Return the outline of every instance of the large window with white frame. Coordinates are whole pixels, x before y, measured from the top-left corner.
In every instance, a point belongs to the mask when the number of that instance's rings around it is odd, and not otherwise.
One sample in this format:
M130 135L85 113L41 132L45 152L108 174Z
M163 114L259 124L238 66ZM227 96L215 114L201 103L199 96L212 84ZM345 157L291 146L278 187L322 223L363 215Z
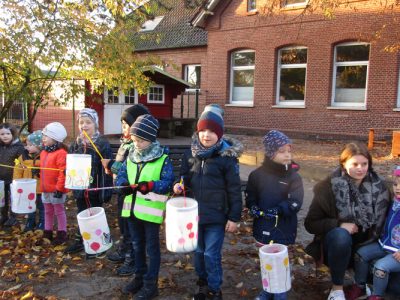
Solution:
M164 85L154 85L150 87L147 96L147 101L148 103L159 104L164 104L165 102L165 92Z
M368 72L370 48L370 44L366 43L343 43L345 44L340 44L335 47L334 56L332 102L332 106L365 107L366 103L366 96L368 77Z
M255 51L251 50L242 50L240 51L236 51L231 54L231 62L230 85L230 104L253 104L254 96L254 83L255 61Z
M190 83L192 85L191 86L188 90L196 89L200 89L201 79L201 65L199 64L192 64L190 65L185 65L184 68L184 80Z
M109 104L118 104L119 102L119 89L116 87L110 89L106 89L105 98L108 101L105 101Z
M287 47L279 50L278 53L277 82L277 105L304 105L306 86L307 53L307 47Z
M284 7L290 8L291 7L302 7L307 5L308 4L308 0L283 0L281 6Z
M108 104L133 104L138 103L138 96L137 91L133 88L124 93L121 88L115 87L113 88L104 88L104 102Z
M133 104L137 103L137 94L136 90L132 88L133 89L129 89L125 94L124 92L124 103L127 104Z

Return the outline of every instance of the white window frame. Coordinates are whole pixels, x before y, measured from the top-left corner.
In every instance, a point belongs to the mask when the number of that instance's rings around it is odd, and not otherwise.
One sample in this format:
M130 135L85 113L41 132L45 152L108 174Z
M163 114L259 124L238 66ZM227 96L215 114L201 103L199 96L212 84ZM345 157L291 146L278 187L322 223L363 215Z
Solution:
M281 51L283 50L294 49L307 49L307 62L308 60L308 48L303 46L295 46L293 47L287 47L279 49L278 54L277 69L277 73L276 96L276 101L277 105L288 106L292 106L299 105L303 106L305 103L306 92L307 80L307 63L293 64L281 64ZM304 99L302 100L285 100L281 101L280 98L281 69L291 69L293 68L304 68L306 72L305 75L305 86Z
M247 12L253 12L257 11L257 1L255 0L247 0ZM251 7L251 6L254 1L254 8Z
M147 95L147 103L156 104L165 104L165 87L164 85L156 84L150 87L148 92ZM162 102L158 101L150 100L150 89L153 88L161 88L162 90Z
M358 61L340 62L336 62L337 52L337 47L343 46L360 45L370 45L369 43L359 42L351 42L347 43L342 43L335 46L334 51L334 59L333 63L334 65L333 69L332 88L332 94L331 103L332 107L348 107L365 108L367 104L366 102L367 98L368 85L369 71L369 61ZM367 66L366 75L366 80L364 100L363 103L355 102L346 102L348 103L339 102L339 103L335 101L336 95L336 81L337 67L341 67L344 66ZM371 52L371 45L370 50Z
M188 79L188 67L191 66L196 67L200 67L201 69L201 64L185 64L184 67L184 80L188 82L189 82ZM186 91L192 92L198 90L200 91L200 87L199 88L193 87L189 87L191 88L186 88ZM201 86L201 76L200 78L200 84Z
M116 103L109 103L108 100L108 90L112 88L104 87L104 93L103 91L104 97L104 102L105 104L114 105L119 105L123 104L130 105L137 104L138 102L138 94L136 88L135 90L135 94L134 103L125 103L125 95L123 91L119 88L118 89L118 102Z
M116 103L115 102L111 103L109 101L109 90L113 89L115 88L112 88L104 87L104 103L112 105L114 104L120 104L121 100L121 92L119 89L118 94L116 97L118 98L118 102Z
M123 95L123 103L127 105L136 104L138 103L138 95L137 90L133 88L131 88L128 93L129 93L128 95L124 93L122 93ZM126 101L126 97L133 98L134 102L132 103L129 102L128 104ZM133 89L134 91L134 95L131 95L130 92Z
M309 0L305 0L301 2L297 3L290 4L286 4L286 2L287 1L283 0L283 3L282 8L294 8L307 6L309 2Z
M253 86L253 94L251 99L245 101L241 100L233 100L233 91L234 85L233 87L234 75L234 71L239 70L254 70L254 75L253 82L255 82L255 62L253 66L234 66L234 55L237 53L250 52L254 52L255 54L255 50L248 49L244 49L246 50L235 51L231 53L231 57L230 76L230 101L229 99L230 104L235 105L253 105L254 103L254 83Z

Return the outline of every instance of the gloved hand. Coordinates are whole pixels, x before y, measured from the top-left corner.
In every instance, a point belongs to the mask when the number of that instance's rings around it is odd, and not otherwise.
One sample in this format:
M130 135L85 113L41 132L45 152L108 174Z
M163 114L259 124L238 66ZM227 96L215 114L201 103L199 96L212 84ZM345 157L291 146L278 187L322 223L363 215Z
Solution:
M137 191L138 191L143 194L147 194L152 191L154 186L154 182L152 181L148 181L150 182L139 182L137 186Z
M32 176L35 177L40 178L40 170L38 169L31 169Z
M133 194L135 191L135 189L130 186L129 182L125 182L120 185L121 187L122 188L118 188L117 191L120 195L124 195L125 196Z
M255 205L250 208L250 213L253 217L257 218L262 217L264 216L264 212L257 206Z
M271 217L274 217L282 214L282 209L279 207L275 207L273 208L267 209L265 212L265 214Z
M57 191L53 193L53 197L56 198L62 198L63 193L57 190L55 190Z

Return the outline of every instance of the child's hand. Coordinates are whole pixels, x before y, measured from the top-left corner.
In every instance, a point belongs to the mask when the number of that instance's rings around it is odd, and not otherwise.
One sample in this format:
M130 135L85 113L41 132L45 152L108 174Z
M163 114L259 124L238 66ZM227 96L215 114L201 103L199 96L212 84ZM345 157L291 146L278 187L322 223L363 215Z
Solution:
M341 222L340 227L343 228L348 231L351 235L358 232L358 226L356 224L352 223L342 223Z
M396 251L398 252L393 253L393 257L399 262L400 262L400 250Z
M176 183L173 188L174 193L177 194L181 194L183 191L183 185L180 183Z
M104 168L107 170L108 165L110 161L110 159L101 159L101 162Z
M225 230L226 232L230 232L232 233L237 231L237 223L236 223L232 221L228 220L226 226Z

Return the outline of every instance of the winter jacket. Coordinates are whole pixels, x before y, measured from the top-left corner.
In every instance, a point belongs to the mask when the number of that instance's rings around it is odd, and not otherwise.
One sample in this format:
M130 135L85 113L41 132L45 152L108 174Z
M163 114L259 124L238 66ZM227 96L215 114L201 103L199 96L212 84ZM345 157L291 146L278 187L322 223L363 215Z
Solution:
M113 187L113 183L112 176L106 174L104 169L101 163L101 159L97 152L93 147L90 142L86 143L78 142L76 141L71 144L69 148L68 153L75 154L87 154L91 155L92 159L91 166L91 176L92 180L89 185L89 189L90 188ZM99 136L94 142L94 143L104 159L112 159L112 152L111 147L108 141L102 136ZM112 193L112 189L107 189L105 190L93 191L89 191L89 199L96 199L100 198L102 202L107 202L111 199ZM84 199L85 190L73 190L73 194L75 199Z
M271 241L287 245L295 242L297 230L297 214L301 207L303 202L304 192L302 179L298 173L298 166L294 163L288 166L276 163L266 156L263 165L250 173L246 189L246 206L250 208L255 205L259 207L264 212L268 209L276 209L280 212L277 224L275 218L265 217L255 218L253 222L253 235L258 242L263 244L267 244Z
M242 208L241 182L240 180L238 158L241 154L243 150L241 143L233 139L224 136L224 142L221 149L214 152L212 156L205 159L201 159L197 156L193 157L191 151L187 151L184 156L181 167L181 175L183 178L187 196L192 197L198 202L199 212L199 224L224 224L229 220L235 222L240 221Z
M20 163L14 170L13 175L13 179L19 179L23 178L36 179L37 181L37 188L36 190L37 194L41 194L40 176L38 176L40 171L39 169L32 169L29 167L40 167L40 153L38 153L32 156L26 149L23 153L18 159ZM35 170L36 174L34 175L32 174L32 170Z
M51 152L47 152L46 150L42 150L40 154L40 168L49 168L60 169L56 170L42 169L40 170L41 188L41 192L52 193L58 191L66 194L69 190L65 188L65 182L66 158L67 152L64 148L60 148L55 151Z
M24 150L24 145L18 140L20 139L16 139L10 144L6 145L0 142L0 164L2 165L11 166L9 167L0 166L0 180L2 180L7 184L11 184L13 177L13 168L11 168L15 166L15 160L22 154Z

